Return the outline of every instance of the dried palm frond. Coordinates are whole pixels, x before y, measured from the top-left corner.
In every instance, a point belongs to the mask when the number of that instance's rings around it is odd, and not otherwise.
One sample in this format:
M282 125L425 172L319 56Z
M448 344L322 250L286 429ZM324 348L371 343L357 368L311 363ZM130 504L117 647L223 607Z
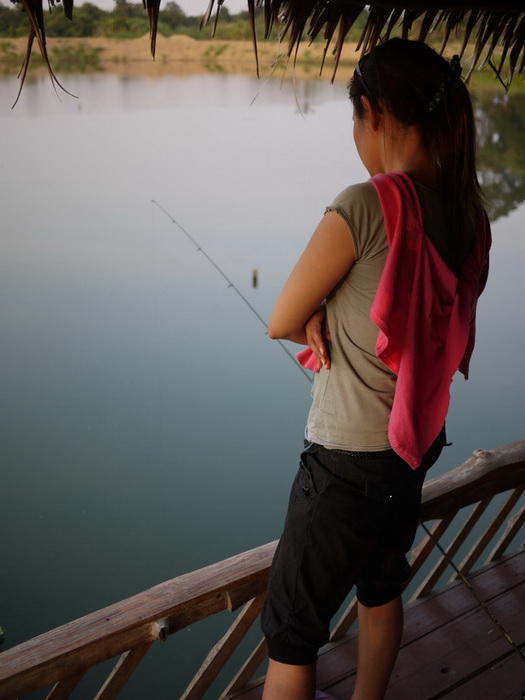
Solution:
M37 40L40 52L49 72L53 85L61 88L66 93L71 95L60 83L52 69L49 58L46 45L45 23L43 3L44 0L11 0L15 4L19 4L27 15L29 20L28 41L25 56L18 76L21 82L18 94L13 107L17 104L27 75L34 40ZM157 29L161 0L143 0L143 4L148 14L150 31L152 57L155 58ZM65 15L69 20L73 20L73 14L74 0L53 0L48 0L49 10L62 3Z
M312 41L321 35L325 43L321 67L333 41L334 69L332 79L338 67L348 33L363 13L366 19L357 47L364 53L374 48L376 44L396 34L407 37L417 32L417 39L426 40L433 32L441 31L443 35L441 50L445 49L452 36L462 40L461 55L470 41L475 45L467 78L476 67L490 63L507 90L515 73L521 73L525 67L525 0L414 0L330 0L247 0L258 73L257 42L255 16L255 8L264 8L264 37L269 38L274 27L279 26L279 41L287 40L288 57L295 55L301 43L307 38ZM36 39L54 84L61 87L51 68L47 53L42 0L11 0L21 4L29 18L28 46L20 74L22 88L27 72L33 43ZM157 27L161 0L142 0L149 17L152 56L155 57ZM200 26L207 25L216 9L214 24L216 28L224 0L210 0ZM64 12L70 20L73 16L73 0L63 0ZM55 5L55 0L48 0L50 7ZM506 67L507 72L505 80L502 75Z
M18 0L29 18L29 22L28 39L25 56L18 76L21 82L18 94L14 103L13 107L17 104L24 84L28 69L34 40L36 39L43 59L48 69L53 87L58 86L65 92L71 95L60 83L57 78L52 69L47 52L43 6L42 5L42 0ZM64 10L67 17L71 20L73 7L73 0L67 0L64 4ZM54 6L54 0L51 1Z
M251 0L250 9L253 27L254 7L264 7L265 18L272 18L272 22L265 21L265 38L269 37L269 30L275 20L279 20L281 40L288 39L288 57L292 57L306 36L311 41L322 35L325 42L321 70L333 39L334 76L340 61L345 37L362 13L367 19L356 47L363 53L370 51L380 42L394 35L408 37L413 35L420 40L427 40L432 32L442 31L443 37L440 50L444 51L451 38L462 40L461 56L465 51L467 44L472 43L474 48L467 79L475 68L490 64L508 90L514 75L523 71L525 64L525 0L426 0L371 0L367 3L360 0L255 0ZM216 0L210 0L207 12L209 18L212 13ZM508 69L505 82L502 75L505 65ZM222 2L217 2L218 17Z
M151 53L153 58L155 57L157 29L158 23L161 0L143 0L143 5L147 12L148 16L150 31L150 39Z

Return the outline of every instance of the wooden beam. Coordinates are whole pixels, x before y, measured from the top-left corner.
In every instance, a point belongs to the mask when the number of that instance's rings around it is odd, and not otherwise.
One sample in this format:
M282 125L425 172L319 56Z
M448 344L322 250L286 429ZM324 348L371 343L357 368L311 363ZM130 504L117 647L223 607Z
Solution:
M243 639L257 617L262 607L266 594L263 593L246 605L242 612L238 615L233 624L224 636L212 649L192 681L179 700L200 700L203 696Z
M246 687L259 667L267 657L267 644L265 638L263 638L228 686L218 700L227 700L232 697L234 697L239 690Z
M422 597L431 592L447 567L451 565L451 561L454 557L460 547L470 534L472 529L485 511L492 499L487 498L478 503L470 514L466 521L461 527L454 538L451 543L446 549L446 556L441 557L417 589L413 596L414 599Z
M412 550L410 558L411 573L410 578L406 583L406 587L414 579L418 572L436 547L436 541L438 541L453 521L456 515L455 511L446 517L435 522L429 530L430 534L426 534L423 538ZM412 596L411 600L416 597Z
M330 641L335 641L346 635L351 627L357 619L358 613L358 602L355 595L342 614L331 632Z
M525 482L525 440L521 440L491 451L485 450L478 450L461 466L443 475L430 480L423 486L423 499L420 520L425 521L442 518L450 512L471 505L485 498L519 486Z
M525 490L525 486L513 490L508 496L501 507L488 525L461 562L458 568L462 575L468 574L486 549L497 532L505 521ZM460 574L456 573L451 580L455 580L460 578Z
M518 533L521 528L525 523L525 505L523 505L520 510L511 517L508 522L505 530L500 539L496 544L488 557L487 561L492 562L501 557L505 554L507 548Z
M73 676L56 683L51 692L47 695L46 700L67 700L85 674L84 671Z
M115 700L151 646L154 642L150 642L125 652L121 657L115 667L97 694L94 700Z
M165 637L167 619L169 634L228 607L228 591L238 586L244 586L248 600L265 591L269 569L277 543L273 542L213 565L162 583L146 591L74 621L3 652L0 656L0 700L26 694L71 676L102 661L119 655L134 647Z

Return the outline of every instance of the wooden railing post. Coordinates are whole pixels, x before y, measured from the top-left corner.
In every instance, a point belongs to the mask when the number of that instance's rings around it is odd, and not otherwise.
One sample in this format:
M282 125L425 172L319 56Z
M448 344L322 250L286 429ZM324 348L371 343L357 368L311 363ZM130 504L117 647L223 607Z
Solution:
M213 648L190 684L179 700L200 700L216 678L242 640L258 616L265 598L264 592L247 604L241 613L236 619L228 631L223 637Z

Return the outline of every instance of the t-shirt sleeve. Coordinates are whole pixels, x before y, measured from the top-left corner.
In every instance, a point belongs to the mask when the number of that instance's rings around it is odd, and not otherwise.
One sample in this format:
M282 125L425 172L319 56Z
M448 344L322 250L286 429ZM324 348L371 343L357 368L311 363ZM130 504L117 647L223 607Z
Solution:
M371 181L349 186L337 195L331 204L327 207L325 211L334 211L340 215L348 225L353 241L356 261L372 258L376 255L382 253L387 245L386 234L380 201L376 190Z

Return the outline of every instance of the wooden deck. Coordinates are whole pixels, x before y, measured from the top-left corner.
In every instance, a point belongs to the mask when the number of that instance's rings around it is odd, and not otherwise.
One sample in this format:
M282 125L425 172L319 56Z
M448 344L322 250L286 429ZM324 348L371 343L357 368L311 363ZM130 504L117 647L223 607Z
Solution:
M477 571L470 578L471 586L496 619L496 624L463 582L455 582L408 606L405 611L405 630L399 658L386 696L386 700L502 700L520 700L525 697L525 661L507 639L497 624L501 625L515 644L525 654L525 549L510 555ZM319 661L318 686L342 700L350 699L354 684L356 649L356 637L352 636L325 647ZM236 700L260 700L262 693L262 680L248 691L236 696Z

